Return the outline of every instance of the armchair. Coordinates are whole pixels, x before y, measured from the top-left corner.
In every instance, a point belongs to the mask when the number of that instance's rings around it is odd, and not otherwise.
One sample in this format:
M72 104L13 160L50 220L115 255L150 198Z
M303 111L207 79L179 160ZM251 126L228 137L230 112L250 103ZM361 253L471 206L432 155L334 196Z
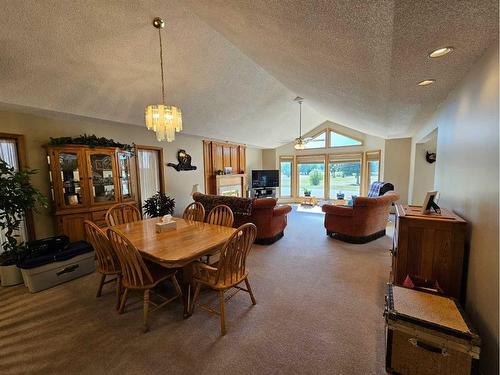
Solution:
M328 235L343 241L353 243L365 243L376 239L385 235L388 218L391 204L399 199L399 193L390 191L381 196L371 197L359 197L355 199L352 207L348 206L343 206L323 205L322 210L325 214L325 218L324 225Z

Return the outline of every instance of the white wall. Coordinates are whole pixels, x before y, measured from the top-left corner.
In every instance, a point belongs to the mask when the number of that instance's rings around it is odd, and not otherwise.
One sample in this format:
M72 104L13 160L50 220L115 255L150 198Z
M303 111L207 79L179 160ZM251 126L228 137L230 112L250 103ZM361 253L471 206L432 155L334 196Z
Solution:
M263 160L262 159L262 149L255 148L251 148L247 147L246 152L246 168L245 173L247 174L248 178L251 178L251 174L252 170L258 170L262 169Z
M262 152L262 168L266 170L272 170L277 169L276 150L277 149L263 149Z
M441 194L440 205L451 209L469 222L468 240L470 248L470 256L468 268L466 308L483 341L480 365L484 374L498 374L499 313L499 277L498 273L499 259L499 85L498 45L494 44L473 67L466 77L449 96L432 117L413 138L412 153L416 154L416 142L435 128L438 127L437 155L435 185Z
M400 198L399 202L405 204L408 202L408 191L410 160L411 142L411 138L399 138L395 139L388 139L385 141L384 174L383 181L393 183L396 192L400 193Z
M132 125L114 123L91 119L84 119L49 113L40 115L7 111L0 111L0 132L20 134L24 135L26 140L27 160L29 167L39 170L38 174L33 177L33 182L45 195L49 196L48 169L45 152L43 145L47 144L50 137L75 136L86 133L113 139L122 143L158 146L163 148L164 158L165 163L172 162L177 163L177 150L183 148L192 158L192 164L197 166L197 170L176 172L175 168L164 166L166 193L176 200L176 214L182 213L183 209L192 201L190 194L194 184L199 184L200 191L204 191L203 164L203 149L202 138L178 133L174 142L169 143L157 141L153 132L149 131L144 127ZM54 233L53 220L49 209L45 209L35 216L35 230L38 238L49 236ZM260 149L252 148L247 148L247 173L252 169L260 169L262 165L262 153Z
M430 138L424 142L415 144L414 181L412 197L412 204L418 205L422 205L427 192L434 190L435 180L435 163L430 164L426 160L426 152L436 152L437 144L437 132L435 130Z

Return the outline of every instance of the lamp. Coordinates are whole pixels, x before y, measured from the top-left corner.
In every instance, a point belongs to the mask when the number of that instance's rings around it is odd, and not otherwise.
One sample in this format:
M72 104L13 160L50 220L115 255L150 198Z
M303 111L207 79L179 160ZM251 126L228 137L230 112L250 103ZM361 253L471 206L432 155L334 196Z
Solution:
M181 111L178 107L174 106L165 105L164 75L163 60L163 53L161 31L164 27L166 23L160 18L158 17L153 20L153 26L158 29L159 36L160 52L161 77L162 99L161 104L156 104L148 105L145 109L145 123L148 129L155 131L158 142L165 140L168 142L175 140L175 132L180 132L182 129L182 115Z
M199 184L195 184L192 186L192 190L191 195L192 197L195 193L199 192Z

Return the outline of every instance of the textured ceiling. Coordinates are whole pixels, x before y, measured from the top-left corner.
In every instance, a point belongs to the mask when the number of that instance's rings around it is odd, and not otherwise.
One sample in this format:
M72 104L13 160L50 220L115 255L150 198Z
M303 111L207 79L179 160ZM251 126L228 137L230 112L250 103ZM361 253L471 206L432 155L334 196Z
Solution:
M157 33L150 23L154 16L163 16L167 21L166 46L166 101L183 109L185 133L246 143L263 147L274 147L297 136L297 106L292 99L297 95L305 97L304 114L304 129L308 131L327 119L368 133L385 137L410 135L419 121L444 98L486 48L498 38L498 3L494 1L271 1L174 0L152 1L53 1L3 0L0 18L0 103L4 103L132 124L143 126L143 108L160 99L158 44ZM453 45L457 50L445 58L430 61L426 56L429 51L444 45ZM437 84L424 88L416 87L415 82L428 77L437 78Z
M308 103L329 120L372 134L387 137L411 135L419 120L443 100L488 46L498 39L498 0L459 1L447 0L373 0L369 1L353 0L336 1L328 0L303 1L289 0L272 1L266 0L186 0L198 15L286 86L308 99ZM453 53L439 60L426 57L430 51L448 44L457 48ZM417 87L416 83L426 78L436 78L438 83L428 87Z

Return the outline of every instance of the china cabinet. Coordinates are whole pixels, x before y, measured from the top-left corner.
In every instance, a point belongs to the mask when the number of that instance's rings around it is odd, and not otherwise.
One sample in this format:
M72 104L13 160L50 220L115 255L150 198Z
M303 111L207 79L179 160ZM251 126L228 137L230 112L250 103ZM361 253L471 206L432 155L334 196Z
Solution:
M47 160L49 165L50 194L52 199L56 230L58 234L65 234L73 241L84 239L83 220L91 220L101 226L105 226L104 216L111 205L121 202L137 204L137 192L136 163L134 155L127 151L111 147L91 147L80 145L47 146Z

